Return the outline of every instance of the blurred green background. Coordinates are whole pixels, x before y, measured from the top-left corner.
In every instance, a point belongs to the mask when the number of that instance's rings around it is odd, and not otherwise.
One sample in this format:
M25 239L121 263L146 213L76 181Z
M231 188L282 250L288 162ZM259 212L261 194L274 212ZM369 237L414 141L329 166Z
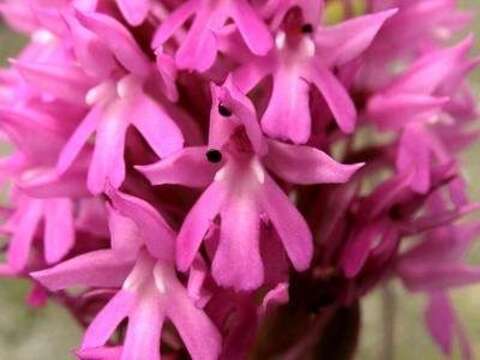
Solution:
M63 309L52 303L41 309L31 309L25 306L24 301L29 286L24 282L1 279L0 287L0 360L61 360L74 358L70 351L80 342L81 330ZM424 297L406 293L398 283L392 283L385 289L380 289L368 296L362 304L362 315L363 327L357 359L366 360L392 358L396 360L411 359L434 360L443 358L426 333L423 321L423 308L425 301ZM454 292L453 297L459 316L467 330L474 349L474 359L480 358L480 284ZM480 200L480 143L468 151L463 160L470 191L475 199ZM0 25L0 64L6 64L7 58L15 54L24 45L24 40L6 30ZM476 12L478 17L474 25L474 31L480 35L480 0L465 0L463 5ZM472 82L478 94L480 88L480 70L472 75ZM474 249L473 257L480 260L480 245ZM385 345L392 341L387 334L393 332L393 346L389 346L385 353ZM394 322L384 322L385 316L394 317ZM477 45L477 54L480 49L480 36ZM459 359L458 350L454 355L454 359ZM389 313L393 309L393 314Z

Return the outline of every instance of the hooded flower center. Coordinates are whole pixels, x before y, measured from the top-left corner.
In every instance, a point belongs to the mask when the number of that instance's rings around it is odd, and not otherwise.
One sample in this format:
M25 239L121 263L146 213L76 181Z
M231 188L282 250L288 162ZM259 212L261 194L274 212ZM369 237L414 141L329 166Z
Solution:
M238 126L233 132L229 140L223 149L231 158L240 159L250 159L254 156L255 152L246 132L244 126Z
M257 190L259 186L265 182L265 171L262 165L256 156L253 156L249 158L231 159L223 168L219 170L215 176L215 181L224 181L228 183L233 192L238 194L242 193L247 194L251 194Z
M281 27L275 38L275 42L277 50L282 53L282 57L288 59L291 61L297 62L313 56L315 52L315 45L311 38L310 34L314 31L312 24L305 22L302 12L298 7L293 8L286 14Z
M278 53L278 57L283 64L290 67L300 65L311 59L315 54L315 45L313 41L309 36L303 35L305 34L290 36L286 32L281 31L276 34L275 40L276 48Z

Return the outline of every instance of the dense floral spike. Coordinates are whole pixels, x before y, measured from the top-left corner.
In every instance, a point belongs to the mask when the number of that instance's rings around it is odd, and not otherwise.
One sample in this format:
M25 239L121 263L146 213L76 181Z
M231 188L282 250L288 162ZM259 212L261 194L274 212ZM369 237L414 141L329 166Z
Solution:
M1 208L1 232L8 238L0 275L31 280L32 288L26 302L34 308L43 306L49 298L65 306L86 330L75 356L83 360L223 359L268 358L349 358L354 349L359 328L359 302L369 292L391 280L399 278L408 291L426 296L425 320L428 331L443 353L450 355L458 343L463 359L475 358L450 296L455 288L480 282L479 267L465 260L480 231L478 220L460 221L467 214L473 218L480 206L469 198L468 179L462 175L460 154L479 138L477 101L465 78L480 62L470 55L474 42L472 35L454 43L473 15L459 8L455 0L185 0L0 0L0 13L8 24L28 38L28 44L0 73L0 135L11 151L0 160L0 180L11 185L8 205Z

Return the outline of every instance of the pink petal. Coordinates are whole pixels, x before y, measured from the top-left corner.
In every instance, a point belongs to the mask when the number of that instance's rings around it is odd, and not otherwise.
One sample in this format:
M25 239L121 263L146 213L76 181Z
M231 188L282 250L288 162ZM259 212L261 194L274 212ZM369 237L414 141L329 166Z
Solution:
M343 252L341 262L345 275L349 278L355 277L362 269L370 253L375 242L375 240L383 238L385 224L376 222L372 222L372 223L356 229L349 240Z
M274 64L273 60L268 57L262 57L262 58L251 60L246 63L241 65L232 72L232 81L238 88L242 93L246 94L252 90L255 86L261 82L261 80L271 73L275 67L271 64Z
M130 25L136 26L141 24L145 19L150 9L151 5L151 0L117 0L117 3L122 14Z
M112 188L108 188L107 193L111 200L114 207L122 214L133 220L137 226L142 237L153 256L165 258L168 262L172 260L174 256L174 252L175 234L166 222L154 208L144 200L119 192Z
M42 1L33 1L31 5L34 15L36 19L39 23L39 27L46 29L54 34L63 35L66 31L66 25L59 13L59 8L60 4L57 4L57 9L53 8L48 8L44 5L40 4L34 4Z
M12 2L2 2L0 5L0 12L5 19L12 28L20 32L30 33L38 28L38 22L32 12L30 8L26 6L22 3Z
M313 244L312 235L306 222L296 208L273 180L267 174L263 188L261 206L272 223L278 234L292 263L296 270L301 271L306 270L310 264L313 254Z
M468 36L465 40L453 47L428 53L422 57L409 67L409 70L396 81L388 87L388 93L430 94L434 92L441 82L446 80L450 74L458 68L459 61L464 57L473 44L473 36Z
M272 37L266 25L258 16L250 4L245 0L237 0L231 3L231 15L249 49L255 54L261 56L266 55L273 45Z
M190 355L193 359L212 360L218 359L221 349L222 343L220 334L212 322L203 311L197 308L187 294L183 287L178 287L170 297L168 304L167 313L168 318L172 321L179 333Z
M96 316L86 330L83 339L81 347L83 349L96 348L102 346L107 343L122 320L127 317L130 310L134 304L135 296L127 291L121 290L108 302Z
M203 14L197 15L194 23L176 54L176 63L178 68L196 70L200 72L203 72L207 70L214 64L217 54L217 41L213 32L208 25L210 14Z
M21 73L25 80L40 90L45 92L58 98L64 100L77 104L83 105L86 93L92 85L88 78L79 67L69 66L66 65L62 66L55 64L25 63L21 62L14 62L14 66Z
M193 262L190 269L188 278L187 291L189 296L197 307L203 308L210 299L211 295L208 290L204 286L205 282L209 274L209 270L206 263L201 256L197 256Z
M267 108L262 118L262 126L264 130L268 135L284 140L290 140L296 143L304 143L308 141L311 131L311 121L309 105L309 94L310 86L299 74L288 69L281 69L274 73L272 94Z
M125 111L125 107L122 100L116 100L106 111L97 129L93 156L88 175L87 184L90 191L94 194L99 194L104 190L108 181L113 187L118 188L124 180L126 171L124 157L125 139L127 130L129 123L125 117L129 115Z
M442 290L450 288L464 286L478 282L480 279L480 268L461 264L431 264L428 263L424 264L411 264L400 267L400 273L403 281L409 290L414 291L426 291Z
M276 307L276 306L288 303L289 299L289 295L288 293L289 287L288 283L284 283L280 283L274 288L267 293L264 297L261 306L261 313L266 314L271 309Z
M345 165L337 162L325 153L313 147L297 145L291 145L273 140L268 140L269 148L268 153L264 160L267 167L283 179L289 182L297 184L338 183L343 183L349 180L350 178L363 164Z
M403 128L407 123L415 121L420 117L425 118L431 114L433 115L451 100L445 97L436 97L427 95L407 94L396 94L387 96L379 95L372 97L368 104L368 112L367 116L369 120L375 121L381 129L387 129L394 130Z
M106 206L103 199L88 197L84 197L79 204L78 213L76 214L75 225L78 230L100 237L108 237L109 233Z
M176 151L180 150L183 145L183 137L178 127L171 118L160 105L147 95L140 93L129 100L129 117L132 123L139 131L148 143L159 157L165 157Z
M411 221L405 229L405 232L409 232L413 234L417 234L426 230L434 229L441 226L445 226L450 224L470 213L479 210L480 204L473 203L455 209L442 211L437 213L421 216L416 217L415 219Z
M379 185L369 197L363 201L362 208L363 211L368 211L370 220L375 218L392 207L406 189L407 190L412 178L411 172L406 174L402 174L391 178Z
M139 251L143 244L138 227L134 221L128 217L123 215L116 209L108 206L108 226L110 234L111 248L114 250L121 252L127 252L136 253Z
M45 173L17 183L18 188L22 190L26 194L32 197L39 198L51 198L68 197L76 199L90 196L90 194L86 187L86 169L75 169L71 168L66 174L59 175L55 169L46 171Z
M7 254L7 263L14 271L18 272L23 270L27 264L31 246L33 242L36 231L43 214L43 200L32 200L34 199L28 201L25 207L20 207L19 219L15 224L16 228L9 242L9 248Z
M254 199L251 194L239 192L227 200L229 202L223 208L221 212L220 241L213 260L212 267L212 274L217 283L223 287L233 287L236 291L245 290L252 290L257 288L263 283L264 277L264 272L262 260L260 254L259 242L260 230L260 215L258 207Z
M73 247L75 240L75 231L73 221L73 204L71 200L67 198L61 199L53 199L45 200L45 230L44 241L46 262L50 264L55 263L62 259L69 251Z
M315 34L315 41L318 53L322 56L326 56L329 64L340 66L352 60L357 57L368 48L386 20L397 13L397 9L384 11L357 17L344 21L334 26L318 29Z
M0 125L3 133L8 136L9 140L22 151L25 155L43 165L50 162L56 156L54 152L64 144L65 126L60 127L58 121L54 118L45 113L25 106L21 107L4 106L0 108L0 114L2 118Z
M163 310L158 301L158 297L153 294L146 288L147 292L141 295L130 312L127 332L124 343L121 360L145 359L154 360L160 360L160 339L164 318Z
M219 181L214 181L204 192L190 211L184 221L177 238L177 247L176 251L177 263L178 268L182 271L186 271L193 261L203 239L213 221L220 211L222 205L226 195L226 189L224 184Z
M111 52L98 36L82 26L74 16L65 16L65 20L68 24L73 41L73 48L76 57L81 65L82 69L88 74L100 79L104 79L108 77L113 69L114 69L118 66Z
M425 316L428 329L433 338L440 347L443 353L447 355L450 355L452 351L454 339L455 324L456 320L452 307L448 298L444 293L438 293L434 292L429 297L429 302L426 309Z
M97 250L68 260L46 270L31 273L31 276L48 288L53 291L75 286L110 287L117 287L121 285L128 275L133 265L133 260L126 257L124 253L109 250Z
M154 74L154 76L158 77L163 84L164 88L165 96L172 102L177 102L179 97L175 82L176 77L177 73L175 63L171 55L163 54L160 49L155 50L156 58L156 68L159 72Z
M396 163L398 171L402 174L407 174L411 172L413 175L410 186L414 190L420 193L425 193L429 190L431 183L430 167L431 163L430 150L426 144L424 131L416 126L407 126L400 138Z
M147 76L151 70L151 63L136 43L129 31L120 23L111 16L98 13L89 13L78 11L76 14L79 21L88 29L97 34L98 37L103 40L110 49L121 64L132 73L142 76Z
M315 65L311 67L310 76L311 79L323 96L336 120L338 125L344 132L349 133L353 132L357 116L355 107L345 88L331 72L321 64L318 61Z
M136 168L146 176L153 185L176 184L192 187L204 187L211 183L215 174L219 169L219 165L209 163L206 159L206 155L207 147L201 146L199 147L189 147L181 150L163 160L153 164L144 166L136 166Z
M194 13L197 9L201 0L189 0L184 2L175 9L162 23L155 34L152 46L156 49L168 40Z
M82 349L75 352L80 360L119 360L121 355L122 349L121 345L116 347L103 347L88 349Z
M103 108L100 106L94 106L92 109L82 121L63 148L60 154L57 164L57 169L60 173L64 173L71 165L96 129L103 115Z

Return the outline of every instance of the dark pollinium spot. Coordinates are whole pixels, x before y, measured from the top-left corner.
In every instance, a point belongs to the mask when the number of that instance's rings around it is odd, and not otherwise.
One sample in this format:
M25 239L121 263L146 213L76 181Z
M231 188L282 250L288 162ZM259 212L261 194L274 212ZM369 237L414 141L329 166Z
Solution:
M393 205L388 211L388 214L391 220L400 220L404 217L403 210L399 204L395 204L397 205Z
M219 112L221 116L226 117L230 117L232 115L232 111L228 108L222 104L219 104L218 107L218 112Z
M313 32L313 28L312 24L308 23L304 24L301 28L302 33L307 34L309 34Z
M209 162L214 163L218 163L222 160L222 156L221 152L215 149L211 149L206 152L206 157Z

